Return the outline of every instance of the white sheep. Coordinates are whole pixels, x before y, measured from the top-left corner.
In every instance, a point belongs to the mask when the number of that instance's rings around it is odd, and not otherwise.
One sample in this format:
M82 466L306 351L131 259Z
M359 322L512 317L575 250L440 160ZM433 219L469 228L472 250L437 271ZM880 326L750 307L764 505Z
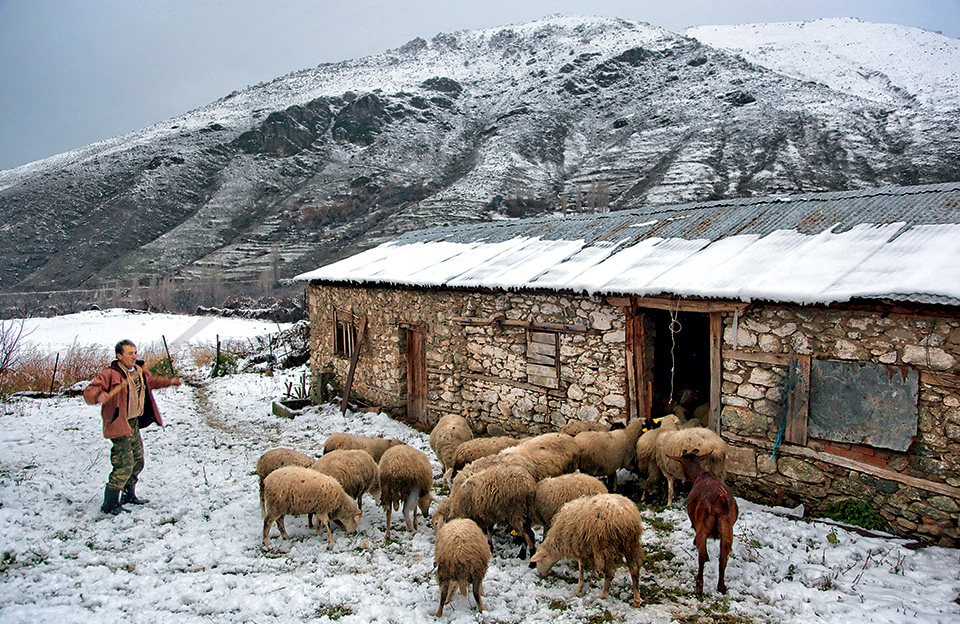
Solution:
M581 497L604 493L608 493L606 486L597 478L586 474L577 472L544 479L537 484L533 518L533 526L543 526L545 532L549 529L554 517L566 503Z
M455 492L462 482L470 476L493 466L508 464L521 467L531 474L536 481L576 471L579 460L579 448L571 435L556 433L549 433L522 440L519 444L505 449L494 455L483 457L465 466L452 481L450 491Z
M384 452L379 464L381 495L380 502L386 513L386 532L385 539L390 540L391 511L402 504L405 524L408 531L417 530L417 507L424 517L428 517L429 507L432 500L431 488L433 481L433 476L429 458L426 454L405 444L399 444L388 449Z
M440 599L436 617L442 616L443 606L449 602L457 588L466 597L468 584L472 586L478 612L483 612L482 596L483 592L482 585L488 566L491 553L487 539L482 530L472 520L465 518L458 518L444 524L436 529L435 554L436 575L440 588Z
M612 428L607 424L598 422L580 421L575 421L563 425L559 430L559 432L575 437L578 434L585 431L608 431Z
M640 606L641 600L639 589L639 570L644 558L641 540L642 528L641 516L635 504L623 496L614 494L599 494L592 496L579 498L565 504L554 518L538 551L530 560L536 563L539 576L546 576L553 565L562 558L575 558L579 565L579 581L574 594L579 595L582 591L585 579L585 568L590 565L597 574L603 572L604 584L599 599L607 598L614 575L616 564L625 559L632 580L633 588L633 606Z
M310 468L333 477L340 483L346 493L356 500L358 507L362 509L362 495L367 491L378 503L380 496L379 473L378 465L367 451L356 449L339 449L324 454L311 464Z
M277 448L265 452L258 460L256 467L259 479L259 492L261 516L265 517L264 486L264 479L276 469L290 465L308 468L315 462L314 458L294 450L286 448Z
M608 431L585 431L577 434L574 439L579 449L580 462L579 467L581 472L600 477L606 477L608 490L614 491L617 480L617 470L628 469L635 465L636 445L645 425L645 421L637 417L624 428Z
M439 504L433 516L434 528L438 529L447 521L453 518L469 518L475 521L489 537L494 526L509 527L524 538L525 545L520 552L520 558L526 558L528 550L531 555L535 547L535 537L531 528L536 494L536 483L531 475L523 468L513 465L498 465L475 474L464 480L458 489Z
M431 447L441 464L441 474L446 475L448 470L452 470L457 449L460 444L473 438L473 434L468 422L465 418L456 414L445 414L438 422L430 433L429 442Z
M365 450L372 456L375 462L379 462L383 454L387 449L402 443L400 440L392 439L386 439L380 436L360 436L344 433L334 433L329 436L325 443L323 451L325 453L335 450Z
M658 471L666 478L668 487L667 506L672 504L675 480L683 480L683 472L679 462L670 458L680 456L688 452L695 452L703 457L702 468L707 472L716 476L721 480L726 479L726 466L727 444L720 436L711 430L703 427L694 427L686 429L679 429L679 419L674 413L661 418L660 431L656 443L656 463Z
M489 437L474 438L463 442L457 447L450 477L454 477L464 466L483 457L494 455L505 449L519 444L520 440L510 436L496 436Z
M263 526L262 542L264 547L269 547L268 535L271 525L275 522L283 538L288 539L284 524L284 516L289 515L314 514L318 520L314 533L319 534L321 521L326 529L329 543L335 543L328 521L333 520L342 526L347 533L353 533L356 529L362 513L358 508L355 501L348 495L334 478L310 469L298 466L285 466L274 471L264 480L266 510Z
M659 473L656 456L657 448L657 441L661 432L661 428L657 427L646 431L638 438L635 448L635 465L637 473L640 477L645 477L645 481L641 501L644 501L649 490Z

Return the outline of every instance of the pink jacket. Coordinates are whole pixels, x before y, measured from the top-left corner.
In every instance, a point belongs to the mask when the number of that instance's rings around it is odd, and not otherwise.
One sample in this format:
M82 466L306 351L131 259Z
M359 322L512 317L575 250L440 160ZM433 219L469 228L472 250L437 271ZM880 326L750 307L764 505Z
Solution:
M105 438L113 439L133 434L127 418L128 392L126 384L126 374L120 367L119 362L115 360L91 382L83 392L84 400L92 406L107 398L117 386L123 384L122 388L102 404L101 415L103 422L103 434ZM177 384L177 379L152 375L148 370L142 369L146 389L143 415L139 417L138 422L141 428L148 426L154 422L162 426L162 421L151 391ZM143 362L138 360L136 364L142 368Z

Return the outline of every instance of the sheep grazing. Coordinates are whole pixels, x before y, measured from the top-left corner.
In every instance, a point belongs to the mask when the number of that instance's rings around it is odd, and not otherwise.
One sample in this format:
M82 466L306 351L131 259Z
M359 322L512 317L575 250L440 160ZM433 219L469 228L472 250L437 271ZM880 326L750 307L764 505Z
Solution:
M537 483L533 519L533 526L543 526L545 531L549 529L554 517L564 504L581 497L608 493L606 486L598 478L582 473L571 473L545 479Z
M600 477L606 477L608 490L615 490L618 470L631 468L634 464L636 453L636 445L646 423L643 419L637 418L630 422L625 428L608 431L584 431L573 437L579 449L580 462L579 467L581 472Z
M286 448L278 448L267 451L259 458L256 467L259 479L259 493L261 513L262 518L266 514L264 498L264 479L276 469L286 466L297 466L308 468L315 462L314 458L294 450Z
M264 547L269 547L268 535L271 525L275 522L283 539L288 539L284 524L284 516L289 515L314 514L318 520L314 533L319 534L321 521L326 529L329 543L335 543L328 521L333 520L342 526L347 533L353 533L356 529L362 513L358 508L354 500L348 495L334 478L310 469L298 466L286 466L273 471L264 481L266 509L263 526L262 542Z
M521 467L513 465L498 465L475 474L464 480L457 491L440 503L433 516L434 528L439 529L448 520L455 518L471 518L489 535L495 525L511 528L524 538L525 546L521 549L519 557L526 558L528 550L531 555L535 547L535 537L531 528L536 494L536 483L531 475Z
M473 438L473 433L466 419L459 415L453 414L446 414L440 419L431 432L429 438L430 445L441 464L441 474L446 475L448 470L453 469L456 451L460 444Z
M449 603L454 593L458 588L463 595L467 597L467 586L471 584L478 612L483 612L482 596L483 592L482 583L487 570L491 553L486 537L481 529L470 519L458 518L444 524L436 530L435 547L435 560L436 574L440 589L440 600L436 616L440 618L445 604Z
M698 570L696 578L696 593L699 598L703 595L703 576L705 563L708 559L706 544L708 538L720 539L719 574L717 589L721 594L726 594L725 571L733 540L733 527L738 517L738 505L727 485L718 477L706 471L701 465L704 455L698 455L694 452L689 452L671 458L682 466L684 479L693 484L687 502L687 512L695 532L694 542L698 552Z
M466 465L483 457L494 455L505 449L519 444L521 440L508 436L495 436L497 437L474 438L463 442L457 447L451 472L452 478Z
M621 560L625 560L632 579L633 589L633 606L640 606L641 600L639 589L639 570L644 558L641 540L642 522L640 514L635 504L623 496L614 494L598 494L593 496L579 498L565 504L556 515L538 551L531 559L537 566L538 574L542 577L547 575L554 564L562 558L575 558L579 565L579 580L574 594L579 595L582 591L585 579L585 568L590 565L596 573L603 572L604 584L599 599L608 597L616 566Z
M384 453L379 464L381 495L380 502L386 513L386 532L385 539L390 540L390 527L392 510L402 504L405 524L408 531L417 530L417 517L416 512L418 506L424 518L428 516L430 503L432 499L431 490L433 476L429 458L425 453L404 444L391 447Z
M380 436L369 437L365 436L357 436L345 433L333 433L327 439L323 451L325 453L335 450L365 450L372 456L375 462L379 462L382 456L387 449L403 443L399 440L393 439L386 439Z
M560 433L566 434L574 437L581 432L590 431L608 431L611 429L609 425L598 422L593 422L576 421L563 425L559 430Z
M692 449L698 449L702 459L702 468L722 480L726 479L726 462L727 444L720 436L711 430L701 427L694 427L687 429L678 429L679 418L671 414L661 419L660 432L657 438L656 449L656 462L658 471L666 478L668 487L667 506L672 504L675 481L684 477L680 464L672 457L678 457Z
M379 473L378 466L369 453L363 450L357 449L348 450L342 449L326 453L311 464L310 468L324 474L334 477L340 484L346 493L356 500L358 507L362 509L362 495L367 491L378 503L380 496Z

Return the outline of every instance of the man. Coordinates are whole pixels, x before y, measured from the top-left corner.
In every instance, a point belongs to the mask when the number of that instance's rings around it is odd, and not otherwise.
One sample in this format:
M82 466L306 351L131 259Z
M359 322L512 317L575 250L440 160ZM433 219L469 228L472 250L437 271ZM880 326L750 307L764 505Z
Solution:
M139 430L155 422L162 427L162 422L152 394L152 390L181 384L181 379L155 376L143 368L143 361L137 359L137 347L131 340L122 340L115 345L116 359L89 384L83 393L84 399L89 405L102 404L103 436L112 441L111 458L112 469L105 490L101 512L113 515L128 511L123 504L142 505L149 501L136 496L135 489L139 475L144 466L143 445Z

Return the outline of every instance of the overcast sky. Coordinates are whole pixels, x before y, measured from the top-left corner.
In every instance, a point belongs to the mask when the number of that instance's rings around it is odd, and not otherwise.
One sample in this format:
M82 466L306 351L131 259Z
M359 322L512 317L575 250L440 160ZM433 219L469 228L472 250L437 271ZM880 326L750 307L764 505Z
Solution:
M0 171L151 125L211 102L228 93L308 67L374 54L395 48L418 36L428 39L441 32L495 27L535 20L554 13L613 16L649 23L679 32L690 26L812 20L825 17L855 17L865 21L915 26L960 39L960 0L482 0L348 0L0 0Z

